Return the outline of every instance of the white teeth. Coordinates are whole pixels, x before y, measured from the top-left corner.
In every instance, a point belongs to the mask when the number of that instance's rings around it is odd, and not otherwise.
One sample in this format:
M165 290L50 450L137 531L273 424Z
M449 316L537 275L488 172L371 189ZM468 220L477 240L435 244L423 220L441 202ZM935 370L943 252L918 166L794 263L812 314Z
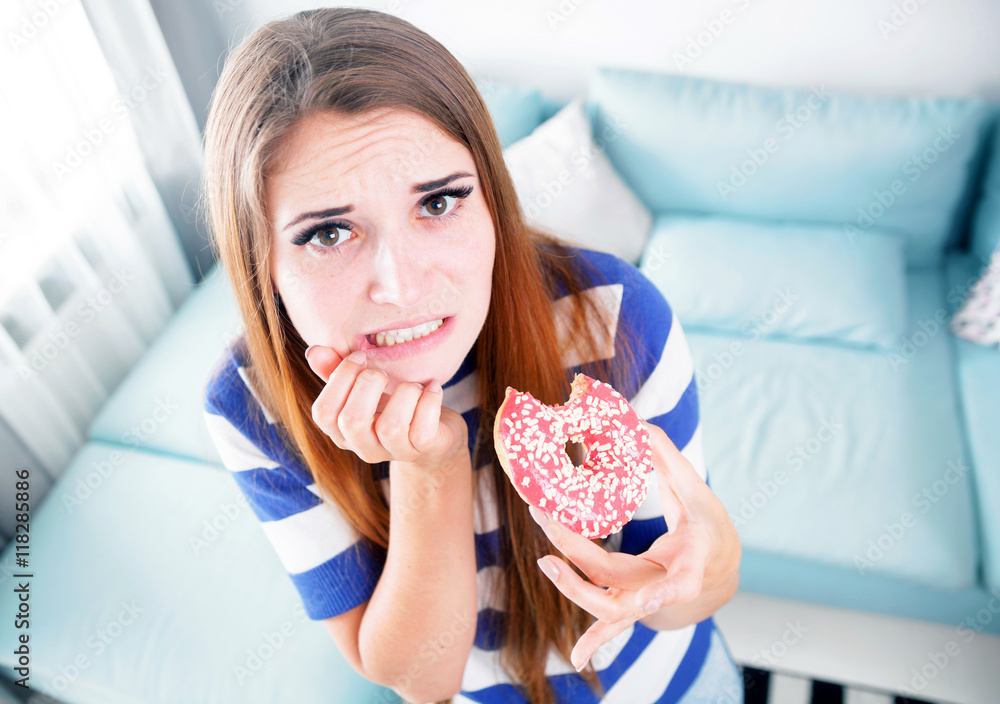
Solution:
M411 328L385 331L374 334L376 347L387 347L421 338L437 330L443 323L444 319L420 324Z

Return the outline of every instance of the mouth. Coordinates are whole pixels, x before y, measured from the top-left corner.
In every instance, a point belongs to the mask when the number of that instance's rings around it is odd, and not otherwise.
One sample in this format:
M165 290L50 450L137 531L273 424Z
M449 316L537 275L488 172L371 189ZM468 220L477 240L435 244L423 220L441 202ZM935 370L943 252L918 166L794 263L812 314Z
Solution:
M444 332L442 328L446 330L451 329L449 323L453 320L453 316L426 320L405 324L395 323L396 327L368 333L358 336L358 348L367 352L392 348L401 351L411 351L415 352L431 343Z

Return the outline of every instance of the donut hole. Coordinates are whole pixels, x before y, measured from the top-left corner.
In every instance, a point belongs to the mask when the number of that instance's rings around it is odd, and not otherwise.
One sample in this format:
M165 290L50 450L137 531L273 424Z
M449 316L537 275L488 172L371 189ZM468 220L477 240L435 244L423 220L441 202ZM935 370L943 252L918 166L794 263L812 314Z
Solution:
M583 443L575 442L571 440L567 441L565 449L566 453L570 459L577 468L581 468L585 461L588 450L587 446Z

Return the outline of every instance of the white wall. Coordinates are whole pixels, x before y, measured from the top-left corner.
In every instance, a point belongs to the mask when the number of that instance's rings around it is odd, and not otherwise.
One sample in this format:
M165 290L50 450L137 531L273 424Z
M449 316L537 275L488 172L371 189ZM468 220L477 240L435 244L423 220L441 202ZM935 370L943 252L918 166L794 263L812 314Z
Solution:
M617 2L610 0L460 0L383 0L379 2L331 3L367 7L397 14L428 32L455 53L472 73L535 84L552 97L565 98L584 88L590 68L600 65L626 66L775 86L825 86L830 89L857 93L1000 97L1000 0L688 0ZM213 0L221 34L233 42L258 23L303 9L332 4L302 0ZM676 59L690 46L695 59L681 63ZM706 22L714 26L718 36L708 33Z

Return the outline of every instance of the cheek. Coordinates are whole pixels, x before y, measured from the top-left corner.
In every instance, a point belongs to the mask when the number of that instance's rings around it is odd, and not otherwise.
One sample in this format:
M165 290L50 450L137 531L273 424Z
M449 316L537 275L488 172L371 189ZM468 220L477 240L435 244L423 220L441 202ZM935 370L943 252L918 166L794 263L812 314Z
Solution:
M347 302L354 295L351 282L342 276L334 277L323 271L320 264L304 261L288 266L279 266L277 275L279 291L293 326L307 344L342 344L337 337L354 305Z

